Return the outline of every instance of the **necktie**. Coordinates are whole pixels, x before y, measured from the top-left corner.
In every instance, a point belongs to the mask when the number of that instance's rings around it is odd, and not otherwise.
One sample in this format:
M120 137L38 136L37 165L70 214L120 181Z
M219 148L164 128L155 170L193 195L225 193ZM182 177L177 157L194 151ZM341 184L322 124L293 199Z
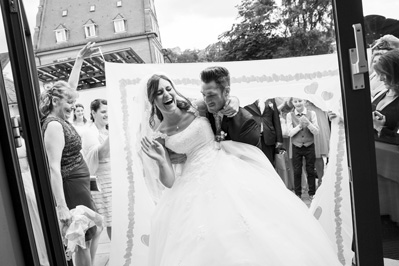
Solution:
M215 121L216 131L216 135L220 135L221 129L221 124L223 115L219 113L215 113L217 114L214 114Z
M217 114L214 114L215 124L216 129L215 136L216 140L214 143L216 149L219 150L221 149L221 142L220 144L221 138L220 140L221 135L221 131L222 131L221 127L222 119L223 115L219 113L215 113Z

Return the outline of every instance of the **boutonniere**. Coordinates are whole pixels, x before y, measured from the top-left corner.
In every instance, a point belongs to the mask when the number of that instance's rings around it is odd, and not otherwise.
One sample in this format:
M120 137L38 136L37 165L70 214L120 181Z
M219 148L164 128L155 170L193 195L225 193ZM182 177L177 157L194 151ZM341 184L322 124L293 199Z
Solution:
M224 141L226 136L228 136L226 135L228 134L223 131L221 131L220 134L219 134L215 136L215 140L218 142Z
M220 142L225 140L225 138L227 135L228 134L223 131L221 131L220 134L215 135L215 148L218 150L222 149L221 148L221 144Z

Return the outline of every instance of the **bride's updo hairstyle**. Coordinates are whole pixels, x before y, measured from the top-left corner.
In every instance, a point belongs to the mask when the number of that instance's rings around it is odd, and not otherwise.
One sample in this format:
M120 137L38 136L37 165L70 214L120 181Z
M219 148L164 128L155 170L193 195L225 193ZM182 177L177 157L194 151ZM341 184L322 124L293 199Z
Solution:
M155 125L154 115L156 115L160 122L161 121L163 120L163 116L159 109L158 109L154 103L158 89L160 79L162 79L168 81L178 96L179 96L183 99L176 99L177 106L179 109L187 111L192 105L190 101L176 90L174 83L166 76L161 74L155 74L148 80L147 85L147 93L148 99L152 106L151 108L151 112L149 122L149 123L152 129Z
M68 83L64 81L57 81L57 82L53 84L53 86L43 91L40 96L39 110L42 117L43 118L45 118L50 114L54 107L53 106L52 101L54 97L61 99L69 99L76 98L78 97L78 93L70 87Z

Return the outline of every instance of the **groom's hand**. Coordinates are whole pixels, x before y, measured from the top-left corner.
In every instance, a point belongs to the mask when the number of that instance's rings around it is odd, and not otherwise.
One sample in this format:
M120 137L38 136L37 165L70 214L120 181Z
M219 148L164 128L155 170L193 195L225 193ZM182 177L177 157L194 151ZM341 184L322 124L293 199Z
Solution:
M182 164L186 162L187 158L188 157L184 154L180 154L176 153L173 151L167 148L166 148L169 155L170 160L172 164Z

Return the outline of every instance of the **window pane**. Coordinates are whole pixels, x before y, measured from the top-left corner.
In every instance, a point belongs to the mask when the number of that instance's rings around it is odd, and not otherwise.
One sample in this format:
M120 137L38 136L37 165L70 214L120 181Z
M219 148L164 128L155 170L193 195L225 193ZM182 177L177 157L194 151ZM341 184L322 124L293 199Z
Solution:
M22 130L19 105L15 90L13 73L6 40L2 14L0 9L0 66L2 70L2 77L0 77L0 90L5 90L7 97L10 119L15 127L13 131L19 131L20 135L19 137L15 139L16 148L16 152L18 156L18 162L13 163L18 164L22 178L23 186L26 198L25 198L29 213L25 214L29 217L33 231L34 239L31 240L35 242L37 248L37 252L41 265L48 265L47 253L37 204L35 192L31 175L27 152L24 140L24 134L28 134ZM1 265L5 265L8 263L3 261L2 260ZM1 233L5 233L3 229Z
M116 33L120 32L124 32L125 30L125 21L123 20L117 20L115 21L114 22L115 31Z

